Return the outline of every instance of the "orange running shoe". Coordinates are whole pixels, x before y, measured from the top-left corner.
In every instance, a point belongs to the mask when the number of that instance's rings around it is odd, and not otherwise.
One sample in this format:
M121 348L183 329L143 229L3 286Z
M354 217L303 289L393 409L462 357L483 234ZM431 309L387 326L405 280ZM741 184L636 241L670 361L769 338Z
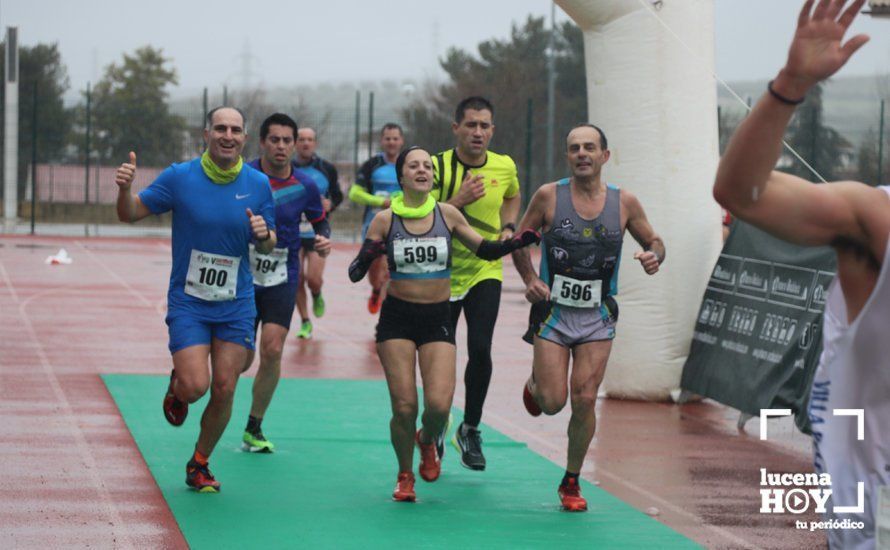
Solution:
M220 484L209 471L209 464L202 465L193 459L188 462L186 469L187 475L186 480L186 484L198 491L202 493L217 493L222 489Z
M523 393L523 403L528 413L532 416L536 417L542 415L542 410L535 400L529 388L528 380L524 386Z
M414 489L415 477L412 472L400 472L397 478L397 482L392 497L394 501L403 502L416 502L416 494Z
M171 373L169 385L163 401L163 411L166 419L172 426L181 426L184 422L188 413L188 403L183 402L178 399L173 391L173 386L175 375L175 368Z
M420 436L422 430L417 430L415 439L421 456L421 460L418 468L421 478L428 482L432 482L438 479L441 471L441 465L435 441L429 444L422 444Z
M562 510L573 512L578 512L587 511L587 503L580 493L580 487L576 479L570 478L565 483L560 485L558 489L558 494L561 500Z
M382 302L381 295L381 291L372 291L372 293L368 300L367 306L369 313L373 314L377 314L381 307Z

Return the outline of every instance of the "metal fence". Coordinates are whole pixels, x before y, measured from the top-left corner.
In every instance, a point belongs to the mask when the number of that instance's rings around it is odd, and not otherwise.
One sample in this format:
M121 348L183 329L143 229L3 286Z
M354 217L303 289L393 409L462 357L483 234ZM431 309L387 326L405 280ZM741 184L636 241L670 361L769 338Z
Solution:
M203 149L203 126L209 108L224 104L237 106L246 112L249 136L244 153L245 159L258 156L258 125L269 114L278 110L292 115L302 127L311 125L317 133L319 155L337 165L344 196L355 179L356 168L378 149L379 128L388 121L404 125L407 142L425 144L433 148L451 146L453 137L446 121L435 135L421 135L410 126L406 112L411 103L356 89L353 103L334 106L309 105L299 99L271 102L261 94L239 92L210 94L206 90L202 96L169 103L170 116L176 117L178 132L162 140L132 128L132 150L155 152L137 157L160 159L155 162L139 162L134 190L147 186L170 163L197 157ZM98 105L91 104L91 91L85 90L81 104L70 110L75 119L63 150L49 158L37 146L19 157L19 224L15 231L44 234L109 235L161 235L169 233L170 216L154 217L129 227L117 221L114 204L118 190L113 181L116 167L127 159L124 153L114 154L114 146L119 148L120 136L113 136L96 121L108 120L111 113L103 113ZM498 130L491 149L510 154L517 163L523 195L526 202L537 186L563 171L560 154L552 166L546 166L543 153L546 128L541 106L533 105L531 100L514 102L516 112L498 110ZM842 176L877 184L890 180L890 160L885 150L884 101L874 105L874 116L858 135L844 138L848 144L838 162ZM332 218L335 239L357 241L363 207L346 200ZM744 109L729 110L724 107L718 112L721 152L729 135L744 115ZM813 149L799 151L805 158L818 150L820 136L813 135ZM19 117L40 121L41 112L20 112ZM37 144L36 121L33 135L19 137ZM175 142L174 153L158 153L170 150L171 141ZM118 145L109 145L111 136L117 138Z

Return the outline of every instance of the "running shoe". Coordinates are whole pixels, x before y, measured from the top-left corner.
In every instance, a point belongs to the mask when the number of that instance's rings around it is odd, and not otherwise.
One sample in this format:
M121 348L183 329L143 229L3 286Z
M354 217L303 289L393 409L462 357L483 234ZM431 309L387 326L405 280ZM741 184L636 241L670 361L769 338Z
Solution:
M203 466L193 459L188 462L186 469L187 474L186 481L187 485L194 488L197 492L206 493L218 493L221 489L220 484L209 471L209 463Z
M169 423L174 426L181 426L184 422L188 413L188 404L179 400L173 392L173 386L175 375L175 369L171 371L169 385L163 401L163 410L164 416Z
M415 475L411 472L402 472L398 474L397 481L392 497L394 501L403 502L416 502L416 494L414 489L415 481Z
M265 438L261 431L255 434L249 431L245 431L242 438L243 442L242 446L242 450L253 453L272 453L274 450L274 444Z
M322 294L320 292L317 296L313 294L313 312L316 318L320 318L324 316L325 312L325 301Z
M302 339L311 339L312 335L312 322L307 320L302 322L300 330L296 334L297 338Z
M533 395L530 390L529 385L530 380L524 385L523 392L523 403L528 413L532 416L536 417L542 415L542 410L535 400Z
M587 503L580 493L580 488L577 479L569 478L567 481L559 486L558 492L563 510L573 512L578 512L587 511Z
M437 480L441 471L441 465L435 443L425 444L421 443L420 435L422 430L417 430L415 439L417 446L420 452L421 460L418 468L421 478L428 482L432 482Z
M368 304L367 305L369 313L373 314L377 314L381 307L382 301L380 292L372 292L372 293L368 300Z
M482 445L481 434L478 429L467 426L465 434L463 422L456 430L451 442L461 454L460 460L462 465L466 468L478 471L484 471L486 467L486 460L482 451Z

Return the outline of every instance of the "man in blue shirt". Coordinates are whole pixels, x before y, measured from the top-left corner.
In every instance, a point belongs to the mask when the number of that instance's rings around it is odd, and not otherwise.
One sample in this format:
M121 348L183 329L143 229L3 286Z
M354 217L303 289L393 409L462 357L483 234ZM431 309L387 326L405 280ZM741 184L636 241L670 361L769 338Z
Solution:
M325 314L325 302L322 295L323 275L326 262L325 257L314 252L314 240L315 234L310 224L304 222L301 227L302 246L300 252L302 275L297 291L296 304L301 317L301 327L297 334L298 338L311 339L312 327L307 306L306 286L308 286L313 298L313 313L318 319ZM298 130L296 147L297 157L294 163L296 171L311 178L315 183L322 196L322 203L327 214L332 213L343 200L343 194L338 182L338 173L334 165L316 154L317 144L316 133L313 128L303 127Z
M395 169L395 162L404 145L402 128L396 123L386 123L381 130L380 139L381 152L368 159L360 168L357 174L356 181L349 190L349 199L356 203L365 205L362 233L363 241L371 221L377 212L390 206L390 198L401 191ZM389 271L384 257L376 259L367 276L373 289L367 306L370 313L377 314L383 301Z
M193 454L186 467L186 483L200 492L219 492L220 484L209 471L209 457L229 421L237 379L254 345L254 321L256 314L248 245L253 242L258 252L269 253L275 247L274 204L268 178L264 174L244 165L241 156L245 138L245 121L241 112L231 107L221 107L209 112L204 136L208 148L200 158L171 166L162 172L152 184L137 195L130 192L136 169L136 155L131 151L129 162L118 167L115 182L119 186L117 209L119 220L132 223L151 215L172 211L172 264L168 294L169 349L173 360L173 370L163 404L165 418L176 427L185 421L189 404L199 400L210 388L210 399L201 420L199 436Z
M249 166L264 172L269 177L275 203L275 214L278 242L271 254L251 253L251 263L254 279L257 312L256 327L262 322L262 332L260 340L260 362L253 386L253 399L243 439L243 449L252 452L272 452L275 446L263 436L261 424L280 377L280 366L283 349L293 313L300 270L301 220L304 216L314 229L313 245L316 253L323 259L330 253L330 229L318 187L309 177L296 170L291 160L294 152L298 129L295 121L285 114L275 113L262 122L260 129L261 157L250 162ZM252 353L245 369L249 368L253 358Z

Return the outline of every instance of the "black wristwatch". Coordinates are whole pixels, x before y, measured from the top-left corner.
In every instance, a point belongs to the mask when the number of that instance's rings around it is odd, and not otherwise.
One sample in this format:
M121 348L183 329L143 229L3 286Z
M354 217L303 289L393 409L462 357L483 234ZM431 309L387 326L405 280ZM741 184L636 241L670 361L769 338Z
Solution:
M516 227L514 223L507 223L502 226L502 231L506 229L508 229L515 233L516 229Z

